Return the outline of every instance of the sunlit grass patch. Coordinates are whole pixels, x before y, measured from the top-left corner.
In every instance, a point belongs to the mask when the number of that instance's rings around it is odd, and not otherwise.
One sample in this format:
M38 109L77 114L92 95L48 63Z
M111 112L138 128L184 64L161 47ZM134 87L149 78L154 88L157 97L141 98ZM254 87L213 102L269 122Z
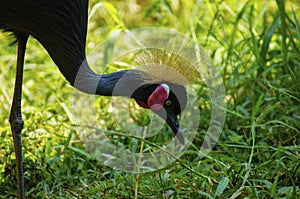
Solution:
M192 38L207 50L214 63L221 72L226 90L227 115L223 131L213 151L206 156L199 151L210 122L211 109L210 98L207 94L207 86L199 84L193 85L198 97L201 114L198 133L190 147L178 161L161 170L139 175L139 198L299 198L300 166L300 128L300 51L300 4L296 1L183 1L179 0L157 1L112 1L105 4L92 0L89 7L93 12L90 18L87 42L87 52L91 51L97 44L107 39L117 31L124 28L153 27L162 27L171 28ZM73 89L66 81L40 44L32 38L29 41L26 57L23 90L22 108L25 127L22 133L25 168L26 194L30 198L134 198L135 175L115 170L105 166L89 154L76 131L68 110L72 109ZM10 109L15 73L16 45L9 45L15 40L6 33L0 33L0 102L0 198L14 198L16 194L16 178L14 149L8 119ZM97 97L94 106L98 111L95 117L107 132L112 131L121 132L112 116L109 98ZM129 143L138 150L140 142L133 142L129 136L111 135L119 145ZM132 114L136 117L141 110L136 109ZM150 141L165 141L157 137Z

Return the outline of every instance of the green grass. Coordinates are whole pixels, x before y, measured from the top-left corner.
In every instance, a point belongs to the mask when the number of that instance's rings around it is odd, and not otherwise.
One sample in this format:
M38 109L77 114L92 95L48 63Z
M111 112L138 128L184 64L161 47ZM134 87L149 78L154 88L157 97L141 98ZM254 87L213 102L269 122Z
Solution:
M93 0L89 3L91 11L87 45L87 51L91 51L94 45L110 37L113 31L121 28L156 27L172 28L191 37L206 49L221 73L226 90L227 115L222 133L213 151L204 157L200 156L200 147L210 121L209 96L202 85L196 85L201 115L198 133L191 146L178 161L161 170L140 175L138 198L300 198L300 65L300 4L296 1L207 1L160 0L142 1L112 1L103 5ZM89 154L72 126L72 119L68 111L72 106L72 89L38 42L31 38L28 44L24 77L22 108L25 127L22 133L25 169L26 196L32 198L134 198L135 175L115 170L105 166ZM14 40L6 33L0 33L0 86L0 198L16 198L16 163L8 118L11 104L14 81L16 56L16 46L11 44ZM109 99L102 97L97 98L99 113L95 116L108 131L118 129L108 110ZM170 196L166 195L169 191L174 191ZM121 140L116 144L124 144Z

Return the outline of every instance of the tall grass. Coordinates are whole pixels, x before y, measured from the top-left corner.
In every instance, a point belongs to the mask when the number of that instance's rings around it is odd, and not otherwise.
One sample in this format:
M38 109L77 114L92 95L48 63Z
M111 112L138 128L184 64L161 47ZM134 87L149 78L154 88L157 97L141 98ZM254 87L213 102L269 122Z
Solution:
M91 0L90 5L91 10L87 46L87 51L92 50L96 44L108 38L115 30L123 28L154 27L172 28L197 40L199 44L205 48L222 74L226 92L227 113L225 125L220 138L213 151L204 157L199 150L210 121L209 97L199 89L199 105L201 109L201 118L198 134L193 143L180 160L165 169L156 172L140 175L138 198L300 198L300 155L300 128L300 26L299 19L300 4L296 1L185 1L181 0L121 1L111 1L101 4L95 0ZM27 52L24 79L24 89L22 102L25 127L22 134L25 166L25 181L28 198L133 198L135 186L135 175L114 170L97 161L86 151L75 131L71 129L72 124L68 112L72 104L70 94L72 90L44 50L36 40L30 38ZM10 46L13 38L1 32L0 65L0 147L0 198L15 198L16 186L15 158L8 120L12 95L15 66L16 45ZM104 109L98 116L108 130L116 128L108 110ZM106 98L99 98L99 109L104 107L108 102Z

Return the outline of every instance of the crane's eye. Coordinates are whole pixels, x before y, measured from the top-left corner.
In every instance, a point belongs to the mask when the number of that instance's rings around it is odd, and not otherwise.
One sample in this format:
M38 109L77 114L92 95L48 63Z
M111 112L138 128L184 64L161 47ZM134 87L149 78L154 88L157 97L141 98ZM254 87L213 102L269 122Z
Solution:
M171 100L167 100L165 103L165 105L170 106L172 104Z

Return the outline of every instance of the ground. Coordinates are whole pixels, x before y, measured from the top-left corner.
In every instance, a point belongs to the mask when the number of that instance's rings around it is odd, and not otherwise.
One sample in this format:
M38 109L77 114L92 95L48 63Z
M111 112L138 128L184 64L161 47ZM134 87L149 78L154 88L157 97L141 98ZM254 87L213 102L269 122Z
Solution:
M196 93L200 111L199 125L195 139L179 159L162 169L140 175L136 195L136 174L116 170L103 164L87 151L74 126L72 105L74 98L74 90L67 82L42 47L34 38L30 38L27 48L23 89L22 109L25 127L22 133L25 168L26 194L28 198L131 198L167 198L299 198L300 170L300 128L300 80L300 28L299 17L300 5L298 1L185 1L178 0L150 1L110 1L106 3L90 0L90 18L87 42L87 52L91 52L98 44L104 41L119 30L147 27L161 27L175 30L191 38L206 50L214 65L220 72L226 92L226 119L219 138L213 150L207 154L202 154L200 147L210 124L211 112L211 103L207 86L203 82L192 86ZM16 45L11 45L15 39L7 33L0 33L1 46L0 53L0 125L0 198L16 198L16 163L8 118L11 104L14 81L16 57ZM127 137L115 123L110 105L110 98L100 97L95 99L94 104L96 111L94 116L106 133L111 133L117 146L139 151L141 140ZM146 142L145 149L154 146ZM170 132L167 127L161 131ZM163 146L157 143L158 148Z

